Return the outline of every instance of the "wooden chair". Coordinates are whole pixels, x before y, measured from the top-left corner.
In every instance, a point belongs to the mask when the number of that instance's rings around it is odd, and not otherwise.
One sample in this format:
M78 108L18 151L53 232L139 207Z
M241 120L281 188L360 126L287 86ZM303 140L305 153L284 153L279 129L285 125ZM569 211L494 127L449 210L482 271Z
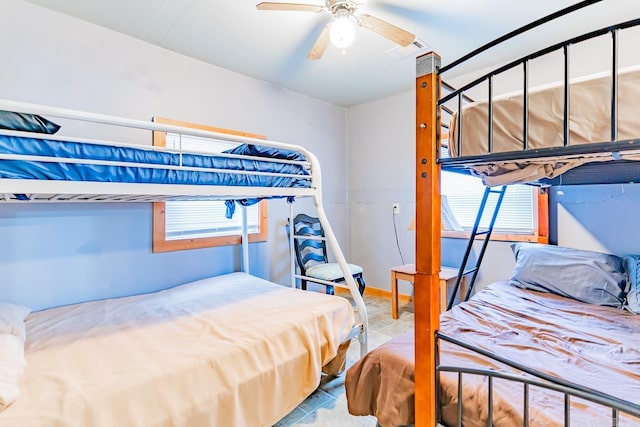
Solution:
M306 239L299 236L311 236L317 238L324 238L325 234L321 224L318 218L309 216L304 214L298 214L294 219L293 223L294 227L294 244L295 255L298 267L302 276L306 276L308 279L301 279L301 289L307 290L307 282L316 279L338 283L345 282L343 273L338 263L330 263L328 260L326 244L325 240L313 239ZM354 264L348 264L350 271L359 287L359 291L362 295L366 285L363 276L363 268ZM334 295L334 286L322 284L326 286L326 293ZM286 226L288 236L290 232L289 223Z

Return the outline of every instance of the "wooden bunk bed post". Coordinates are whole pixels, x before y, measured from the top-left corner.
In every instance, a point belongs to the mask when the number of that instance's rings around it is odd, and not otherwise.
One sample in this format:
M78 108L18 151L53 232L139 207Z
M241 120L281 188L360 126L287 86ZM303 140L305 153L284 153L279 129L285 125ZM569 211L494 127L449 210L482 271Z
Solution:
M439 327L440 302L439 293L439 282L441 239L440 168L437 162L439 154L440 117L438 103L440 88L438 70L440 66L440 56L431 52L417 58L416 68L416 270L414 291L415 319L415 418L417 427L435 426L436 422L435 333Z

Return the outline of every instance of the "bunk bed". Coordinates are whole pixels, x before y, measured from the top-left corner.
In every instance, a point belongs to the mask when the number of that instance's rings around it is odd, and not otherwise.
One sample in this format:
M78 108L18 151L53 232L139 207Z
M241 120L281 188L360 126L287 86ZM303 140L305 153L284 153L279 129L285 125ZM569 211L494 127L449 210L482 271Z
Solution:
M346 351L352 338L358 339L362 355L367 351L367 311L357 285L347 273L345 286L350 292L356 308L345 298L305 291L272 283L249 274L247 215L243 207L242 271L205 279L151 294L82 303L34 312L20 305L0 303L0 426L59 426L116 425L139 426L207 425L272 426L318 387L322 371L333 376L345 369ZM226 200L231 212L236 204L243 206L264 198L312 197L331 248L343 272L349 269L322 206L320 165L313 154L300 146L249 137L4 100L0 101L0 203L151 202L177 200ZM234 149L215 154L149 146L154 130L231 142ZM139 144L95 140L65 135L65 125L74 121L131 129L143 138ZM85 129L71 124L68 129Z
M414 290L415 330L376 348L350 368L345 379L350 413L357 415L376 415L383 427L413 424L420 427L437 425L554 426L640 426L640 372L638 365L640 324L638 298L637 255L623 259L616 256L535 244L515 245L516 269L508 282L491 284L440 316L438 288L441 242L439 170L467 172L481 177L488 186L524 182L542 186L577 184L638 182L640 172L637 154L640 135L631 98L639 90L634 70L618 70L618 32L640 25L640 18L611 25L519 58L456 89L440 81L446 72L494 46L552 20L601 1L583 1L513 31L442 68L438 55L432 52L417 59L416 100L416 273ZM571 81L569 71L570 46L603 35L611 36L611 69L607 77L595 76L595 80ZM545 88L528 88L529 61L557 50L564 54L564 81ZM518 66L524 75L521 93L492 97L492 78ZM581 90L591 85L602 89L605 80L606 99L583 106L587 114L578 120L570 111L574 90L578 97L590 96ZM595 269L603 275L592 283L612 285L609 289L599 288L595 301L583 294ZM488 84L487 100L467 103L466 93L480 83ZM566 280L569 271L582 282L570 292ZM444 135L448 134L449 158L441 158ZM581 128L601 126L597 133L581 133ZM613 298L603 303L603 294ZM594 114L594 110L604 110L606 114ZM559 262L566 255L571 262ZM633 312L621 309L625 303Z

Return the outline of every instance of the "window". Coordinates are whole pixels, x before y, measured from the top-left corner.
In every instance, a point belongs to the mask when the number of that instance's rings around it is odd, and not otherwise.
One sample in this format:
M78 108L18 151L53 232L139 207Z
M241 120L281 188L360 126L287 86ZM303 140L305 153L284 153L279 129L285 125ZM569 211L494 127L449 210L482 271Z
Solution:
M548 242L548 218L547 195L537 187L526 185L509 185L507 189L492 234L492 240ZM453 237L468 238L469 234L473 227L484 192L485 187L479 178L460 173L442 171L441 179L441 191L443 203L443 215L445 227L442 231L442 237ZM480 228L486 228L489 223L497 197L490 195L480 224Z
M182 201L154 202L153 207L153 252L163 252L237 244L241 244L242 218L238 213L228 220L225 215L226 209L224 201ZM163 132L153 132L153 145L171 147L210 152L219 152L233 147L237 144L207 138L184 136ZM267 241L267 205L266 200L247 208L249 242ZM241 132L175 121L170 119L154 118L156 122L257 138L265 138Z

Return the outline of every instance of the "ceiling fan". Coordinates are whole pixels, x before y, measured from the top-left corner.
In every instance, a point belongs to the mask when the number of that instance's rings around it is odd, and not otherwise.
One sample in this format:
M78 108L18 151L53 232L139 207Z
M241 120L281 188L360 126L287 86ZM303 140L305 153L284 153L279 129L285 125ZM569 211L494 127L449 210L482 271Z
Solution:
M270 10L285 11L318 12L327 11L334 15L334 20L325 26L306 57L311 60L316 60L321 58L330 42L339 48L345 49L353 42L355 35L354 23L358 26L363 27L380 35L403 47L410 45L416 39L415 35L383 20L367 14L355 15L356 10L363 3L358 3L352 0L327 0L324 6L311 4L280 2L261 2L256 5L257 10Z

